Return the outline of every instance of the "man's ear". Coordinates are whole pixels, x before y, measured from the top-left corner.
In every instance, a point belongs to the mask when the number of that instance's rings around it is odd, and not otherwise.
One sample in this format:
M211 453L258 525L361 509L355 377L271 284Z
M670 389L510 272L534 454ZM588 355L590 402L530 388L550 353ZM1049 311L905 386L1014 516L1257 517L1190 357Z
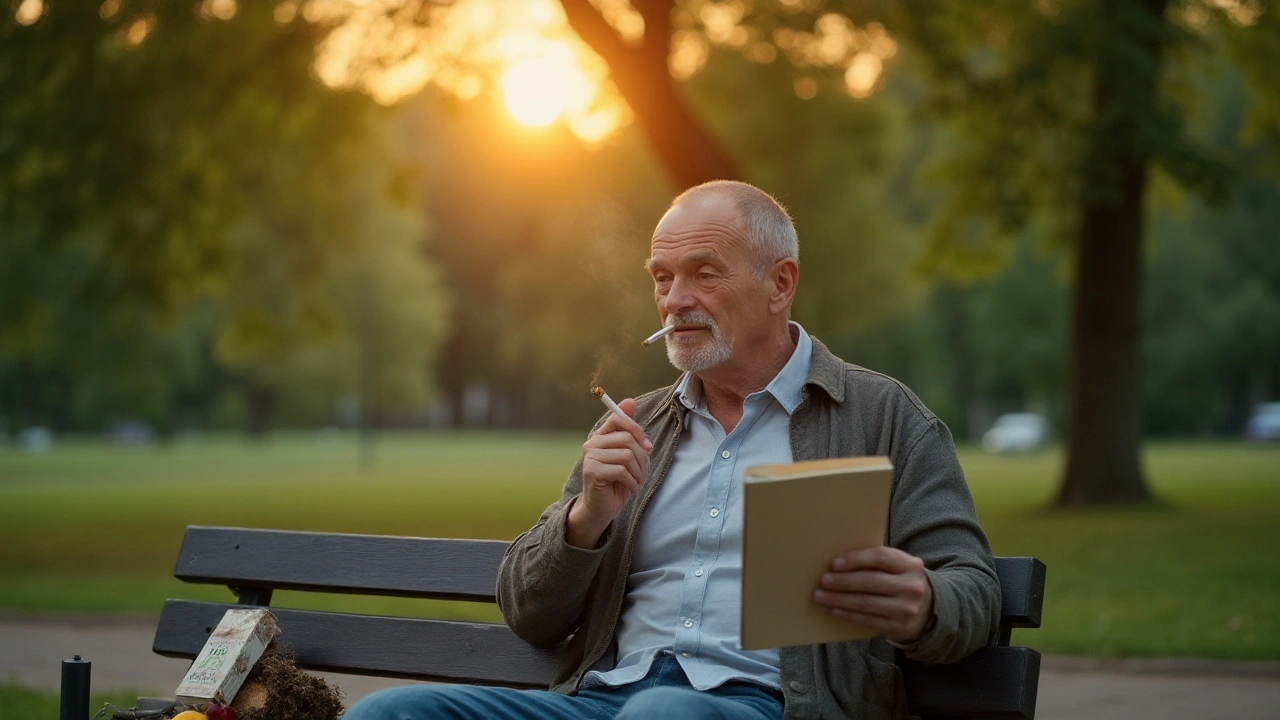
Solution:
M771 286L771 292L769 300L769 310L774 313L785 313L792 303L797 289L799 276L799 268L796 260L789 258L783 258L775 263L767 276Z

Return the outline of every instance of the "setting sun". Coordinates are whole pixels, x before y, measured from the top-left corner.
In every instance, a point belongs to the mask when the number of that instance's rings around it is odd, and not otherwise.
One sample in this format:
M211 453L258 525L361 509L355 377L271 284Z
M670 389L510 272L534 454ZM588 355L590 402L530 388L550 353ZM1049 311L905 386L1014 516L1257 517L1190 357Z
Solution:
M506 105L512 116L521 123L532 126L545 126L555 121L572 106L579 106L590 101L592 90L590 83L573 64L557 62L546 58L527 58L514 64L502 74L501 83Z
M363 88L381 104L392 105L430 85L461 100L496 99L500 92L506 110L518 123L538 127L560 122L587 145L599 144L632 120L632 113L610 81L608 67L569 27L558 0L459 0L431 5L429 23L404 21L386 8L403 6L399 0L370 0L359 2L304 3L300 11L309 20L335 27L322 42L316 62L316 74L331 87ZM624 14L614 18L623 24L619 32L631 38L644 29L638 17ZM625 1L608 0L609 7L628 6Z

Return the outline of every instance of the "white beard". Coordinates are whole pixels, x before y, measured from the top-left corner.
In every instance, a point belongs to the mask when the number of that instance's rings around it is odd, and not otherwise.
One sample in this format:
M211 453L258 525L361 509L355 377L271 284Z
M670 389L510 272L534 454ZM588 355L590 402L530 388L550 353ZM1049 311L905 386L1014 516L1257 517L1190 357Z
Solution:
M673 316L668 319L670 324L705 327L711 334L710 341L680 338L673 333L665 337L668 358L670 363L680 371L696 373L712 368L723 363L732 357L734 343L724 338L718 326L710 315L702 312L695 312L684 315Z

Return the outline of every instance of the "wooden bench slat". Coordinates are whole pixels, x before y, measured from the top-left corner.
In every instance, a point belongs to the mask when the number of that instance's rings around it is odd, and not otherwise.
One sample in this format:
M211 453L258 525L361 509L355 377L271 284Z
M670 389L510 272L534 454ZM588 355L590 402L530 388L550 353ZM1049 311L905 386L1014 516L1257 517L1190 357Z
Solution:
M1031 720L1035 713L1041 655L1038 651L1024 647L986 647L958 662L945 665L929 664L900 659L899 663L908 689L908 702L911 714L926 720L943 720L947 718L964 718L968 720Z
M503 625L496 624L372 616L273 608L281 629L280 642L293 648L299 666L305 669L434 681L536 688L546 688L553 677L559 650L532 648ZM231 604L170 599L165 603L153 644L153 651L164 656L194 658Z
M1007 627L1026 628L1038 628L1041 624L1046 568L1043 562L1033 557L996 557L995 561L1002 592L1002 624Z
M508 542L497 540L440 539L192 526L187 529L173 575L186 582L278 589L494 602L497 569Z
M508 544L499 540L446 539L192 526L187 529L174 574L186 582L261 588L494 602L497 567ZM1040 627L1046 569L1043 563L1032 557L996 557L996 566L1002 588L1002 623L1008 627Z

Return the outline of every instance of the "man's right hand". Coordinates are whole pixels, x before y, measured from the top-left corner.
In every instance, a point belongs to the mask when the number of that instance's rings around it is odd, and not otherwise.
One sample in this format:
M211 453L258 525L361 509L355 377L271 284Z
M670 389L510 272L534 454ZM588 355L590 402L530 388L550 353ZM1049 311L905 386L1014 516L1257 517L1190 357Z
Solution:
M628 498L640 489L648 475L649 454L653 446L634 419L636 408L635 400L625 399L617 404L630 418L625 420L612 413L596 433L583 445L582 460L582 492L570 510L567 520L566 541L573 546L586 549L594 548L602 535Z

